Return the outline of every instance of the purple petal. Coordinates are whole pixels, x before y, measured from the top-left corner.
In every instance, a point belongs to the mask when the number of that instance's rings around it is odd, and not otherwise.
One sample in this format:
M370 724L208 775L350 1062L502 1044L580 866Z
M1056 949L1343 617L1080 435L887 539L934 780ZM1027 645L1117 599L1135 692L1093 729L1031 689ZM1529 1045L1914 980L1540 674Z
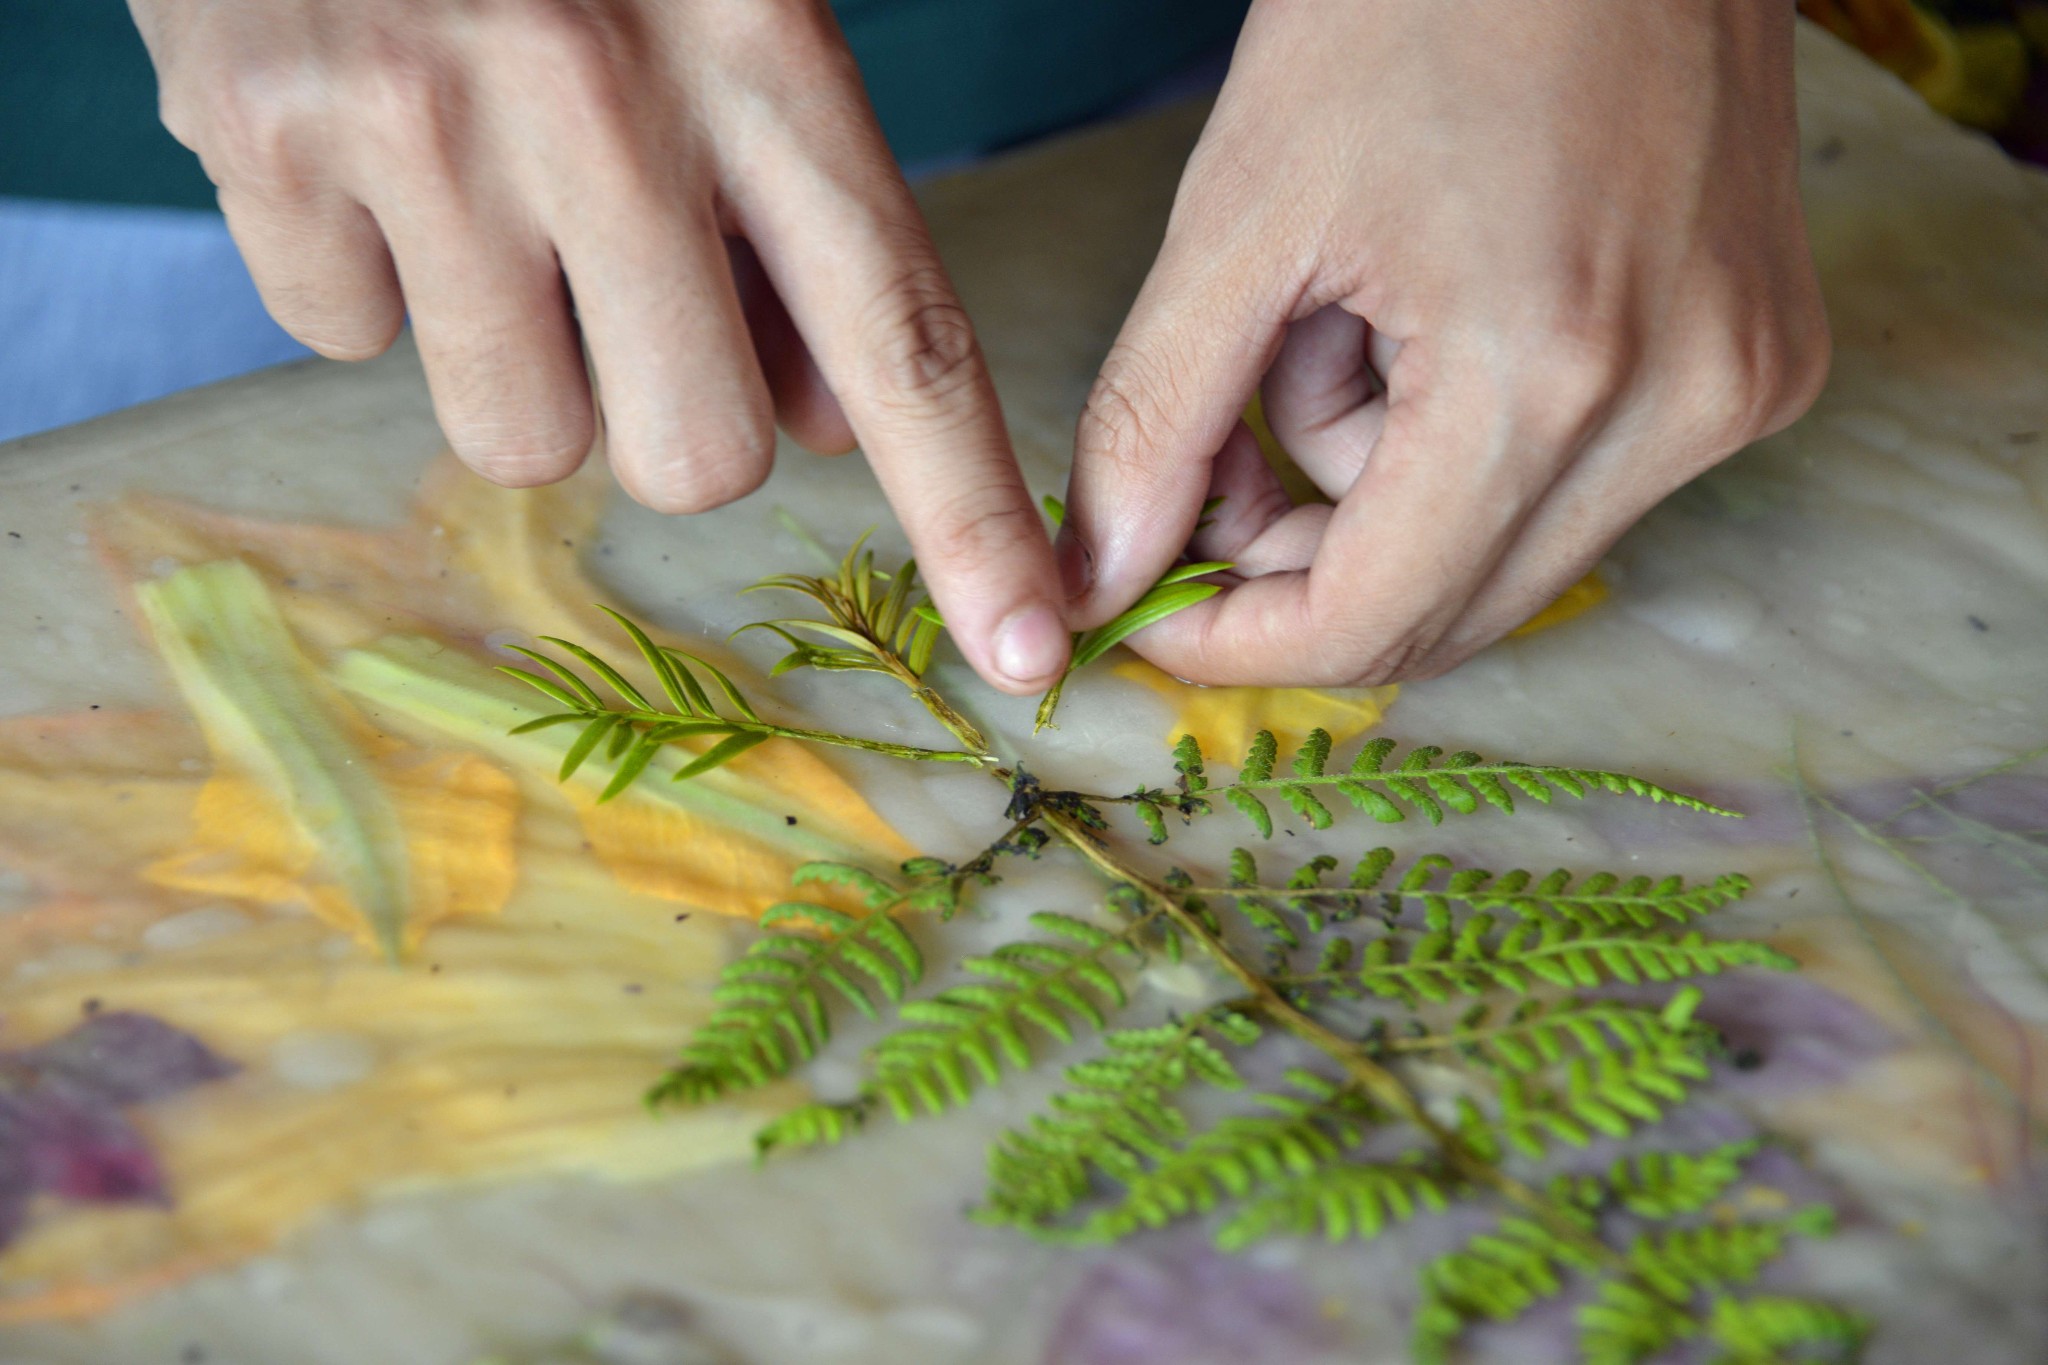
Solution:
M1090 1269L1066 1302L1045 1359L1058 1365L1240 1365L1252 1361L1275 1365L1311 1359L1336 1344L1335 1328L1320 1315L1308 1286L1297 1276L1259 1266L1243 1257L1227 1257L1205 1246L1155 1245L1144 1251L1124 1248L1106 1255Z
M0 1097L0 1249L4 1249L20 1232L25 1223L29 1200L35 1191L35 1182L26 1151L9 1141L4 1097Z
M118 1105L150 1102L234 1073L238 1065L208 1049L199 1039L151 1016L134 1012L111 1012L92 1016L56 1040L15 1055L17 1061Z
M25 1156L31 1186L74 1200L97 1202L156 1201L166 1196L160 1168L145 1138L116 1107L99 1096L61 1080L47 1078L33 1090L12 1098L12 1140L3 1143Z

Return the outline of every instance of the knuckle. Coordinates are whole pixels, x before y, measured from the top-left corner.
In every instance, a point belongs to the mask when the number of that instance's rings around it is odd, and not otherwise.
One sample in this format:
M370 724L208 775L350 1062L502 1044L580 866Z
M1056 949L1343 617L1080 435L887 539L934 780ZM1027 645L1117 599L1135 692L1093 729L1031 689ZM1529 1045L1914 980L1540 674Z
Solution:
M1327 685L1376 686L1397 682L1416 680L1419 668L1432 652L1432 642L1418 638L1410 637L1370 649L1364 654L1362 662L1333 671L1347 675Z
M462 152L457 146L466 82L458 63L435 47L395 33L381 32L367 36L335 79L349 113L348 134L372 161L354 171L361 176L394 171L450 179Z
M567 113L584 116L616 110L621 82L621 53L627 43L606 6L563 2L559 0L503 0L492 9L487 26L487 50L529 76L542 75L553 85L550 93Z
M1120 343L1110 351L1090 391L1079 420L1076 438L1077 457L1124 467L1137 467L1160 433L1153 405L1141 396L1153 391L1151 367L1134 352Z
M1692 385L1701 398L1701 431L1722 454L1784 429L1810 409L1824 387L1831 362L1831 342L1824 314L1817 307L1758 326L1732 325L1723 329L1704 347L1705 357L1697 362Z
M1540 401L1546 414L1559 426L1580 433L1599 424L1627 385L1637 357L1624 328L1591 319L1558 333L1538 372Z
M291 187L301 182L304 164L303 133L308 106L303 82L290 70L273 64L241 67L203 92L167 100L165 121L180 141L198 150L217 183Z
M941 503L933 512L925 538L929 546L928 556L932 561L957 566L1003 562L1011 556L1017 547L1035 538L1042 541L1044 534L1038 519L1029 508L1011 500L994 500L985 494L957 498Z
M924 409L938 405L980 381L981 352L972 323L936 262L911 268L885 295L872 334L876 390L887 401L902 407Z
M386 40L355 62L345 80L349 100L361 127L394 150L406 153L440 145L455 95L456 76L448 66L421 52Z

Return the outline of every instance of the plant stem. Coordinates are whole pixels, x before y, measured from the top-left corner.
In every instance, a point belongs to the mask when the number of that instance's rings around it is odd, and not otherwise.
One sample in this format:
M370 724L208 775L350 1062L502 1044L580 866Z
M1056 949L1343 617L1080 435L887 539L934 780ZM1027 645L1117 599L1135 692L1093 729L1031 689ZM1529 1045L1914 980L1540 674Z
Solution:
M980 749L938 750L828 732L722 717L716 719L736 730L830 746L850 748L909 760L939 762L958 762L985 765L995 761ZM699 718L638 709L624 709L614 712L637 724L658 725L694 720Z
M1616 1253L1543 1194L1476 1155L1457 1134L1431 1116L1405 1082L1374 1059L1367 1045L1337 1032L1285 998L1257 968L1248 963L1186 907L1186 897L1119 859L1072 809L1040 805L1037 820L1112 882L1130 886L1141 894L1152 908L1131 929L1163 917L1192 939L1218 968L1245 989L1242 1003L1332 1059L1371 1100L1423 1132L1441 1150L1448 1165L1472 1183L1490 1188L1586 1255L1610 1267L1620 1263ZM986 740L934 690L889 651L883 656L928 712L965 745L975 749L984 770L1008 786L1012 776L988 750ZM1469 772L1502 772L1508 765L1477 765Z

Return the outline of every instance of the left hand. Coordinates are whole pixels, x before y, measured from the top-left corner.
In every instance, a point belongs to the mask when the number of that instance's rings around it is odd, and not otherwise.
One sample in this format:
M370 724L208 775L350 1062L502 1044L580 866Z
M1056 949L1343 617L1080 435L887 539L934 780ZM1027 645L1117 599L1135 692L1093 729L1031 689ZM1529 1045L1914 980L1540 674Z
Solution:
M1582 575L1633 522L1674 488L1806 410L1826 375L1829 338L1798 199L1791 5L1779 0L1577 0L1570 5L1480 3L1476 0L1256 0L1217 106L1185 174L1160 256L1106 362L1081 420L1060 551L1076 628L1097 625L1130 604L1181 553L1235 561L1246 581L1136 637L1139 652L1180 677L1211 683L1346 685L1437 675L1515 627ZM1237 417L1258 386L1276 436L1336 506L1293 506ZM1211 526L1195 531L1204 498L1224 497Z

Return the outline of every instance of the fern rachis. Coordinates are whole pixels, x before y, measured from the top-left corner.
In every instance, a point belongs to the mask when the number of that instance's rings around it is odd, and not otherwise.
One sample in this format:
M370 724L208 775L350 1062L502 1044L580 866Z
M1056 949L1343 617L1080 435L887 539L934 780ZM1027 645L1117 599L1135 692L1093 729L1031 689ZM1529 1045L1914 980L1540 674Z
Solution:
M521 674L567 709L544 723L581 725L576 763L604 754L621 790L660 744L716 739L701 763L768 736L973 764L1003 783L1005 833L965 864L913 859L899 884L853 869L806 871L851 882L867 902L865 917L794 901L764 916L764 938L727 969L713 1013L652 1099L695 1104L786 1074L829 1042L836 1010L886 1018L852 1099L799 1106L761 1131L762 1152L841 1141L883 1110L904 1121L951 1110L1089 1033L1103 1035L1041 1111L995 1143L980 1218L1062 1240L1103 1241L1209 1213L1227 1249L1290 1232L1359 1239L1454 1204L1488 1201L1504 1210L1496 1225L1424 1267L1414 1335L1419 1360L1443 1360L1472 1320L1512 1317L1581 1278L1594 1286L1579 1323L1588 1361L1634 1360L1679 1340L1706 1339L1742 1365L1862 1335L1855 1316L1809 1300L1747 1293L1746 1281L1793 1236L1822 1230L1813 1215L1724 1225L1709 1210L1742 1176L1749 1145L1700 1154L1648 1151L1592 1175L1530 1176L1598 1136L1629 1138L1680 1104L1706 1077L1715 1034L1694 1018L1699 979L1734 969L1790 969L1768 945L1709 934L1704 923L1746 894L1747 879L1500 873L1375 846L1346 868L1322 853L1268 878L1244 849L1218 878L1159 863L1122 844L1106 812L1131 807L1150 849L1168 843L1173 827L1229 809L1270 839L1276 802L1316 830L1351 806L1381 825L1515 814L1525 803L1613 794L1719 817L1733 812L1635 776L1598 769L1504 761L1375 738L1342 763L1327 732L1313 731L1291 756L1261 731L1230 781L1215 780L1192 737L1174 747L1172 782L1113 796L1055 789L999 756L926 678L940 624L917 594L912 566L887 573L858 545L833 576L785 576L762 585L807 596L823 614L760 622L791 647L778 667L886 675L904 688L961 747L933 751L769 724L725 675L661 647L623 622L672 709L664 710L588 650L555 641L623 705L569 667L536 657L548 676ZM918 921L952 914L1011 854L1034 858L1057 848L1102 876L1104 916L1039 911L1029 934L949 965L950 984L927 987ZM1154 956L1190 952L1214 970L1219 999L1186 1017L1112 1029L1130 974ZM1266 1087L1250 1083L1255 1053L1283 1033L1322 1058ZM1610 1209L1661 1225L1629 1243L1612 1241ZM1584 992L1634 987L1626 1000Z

